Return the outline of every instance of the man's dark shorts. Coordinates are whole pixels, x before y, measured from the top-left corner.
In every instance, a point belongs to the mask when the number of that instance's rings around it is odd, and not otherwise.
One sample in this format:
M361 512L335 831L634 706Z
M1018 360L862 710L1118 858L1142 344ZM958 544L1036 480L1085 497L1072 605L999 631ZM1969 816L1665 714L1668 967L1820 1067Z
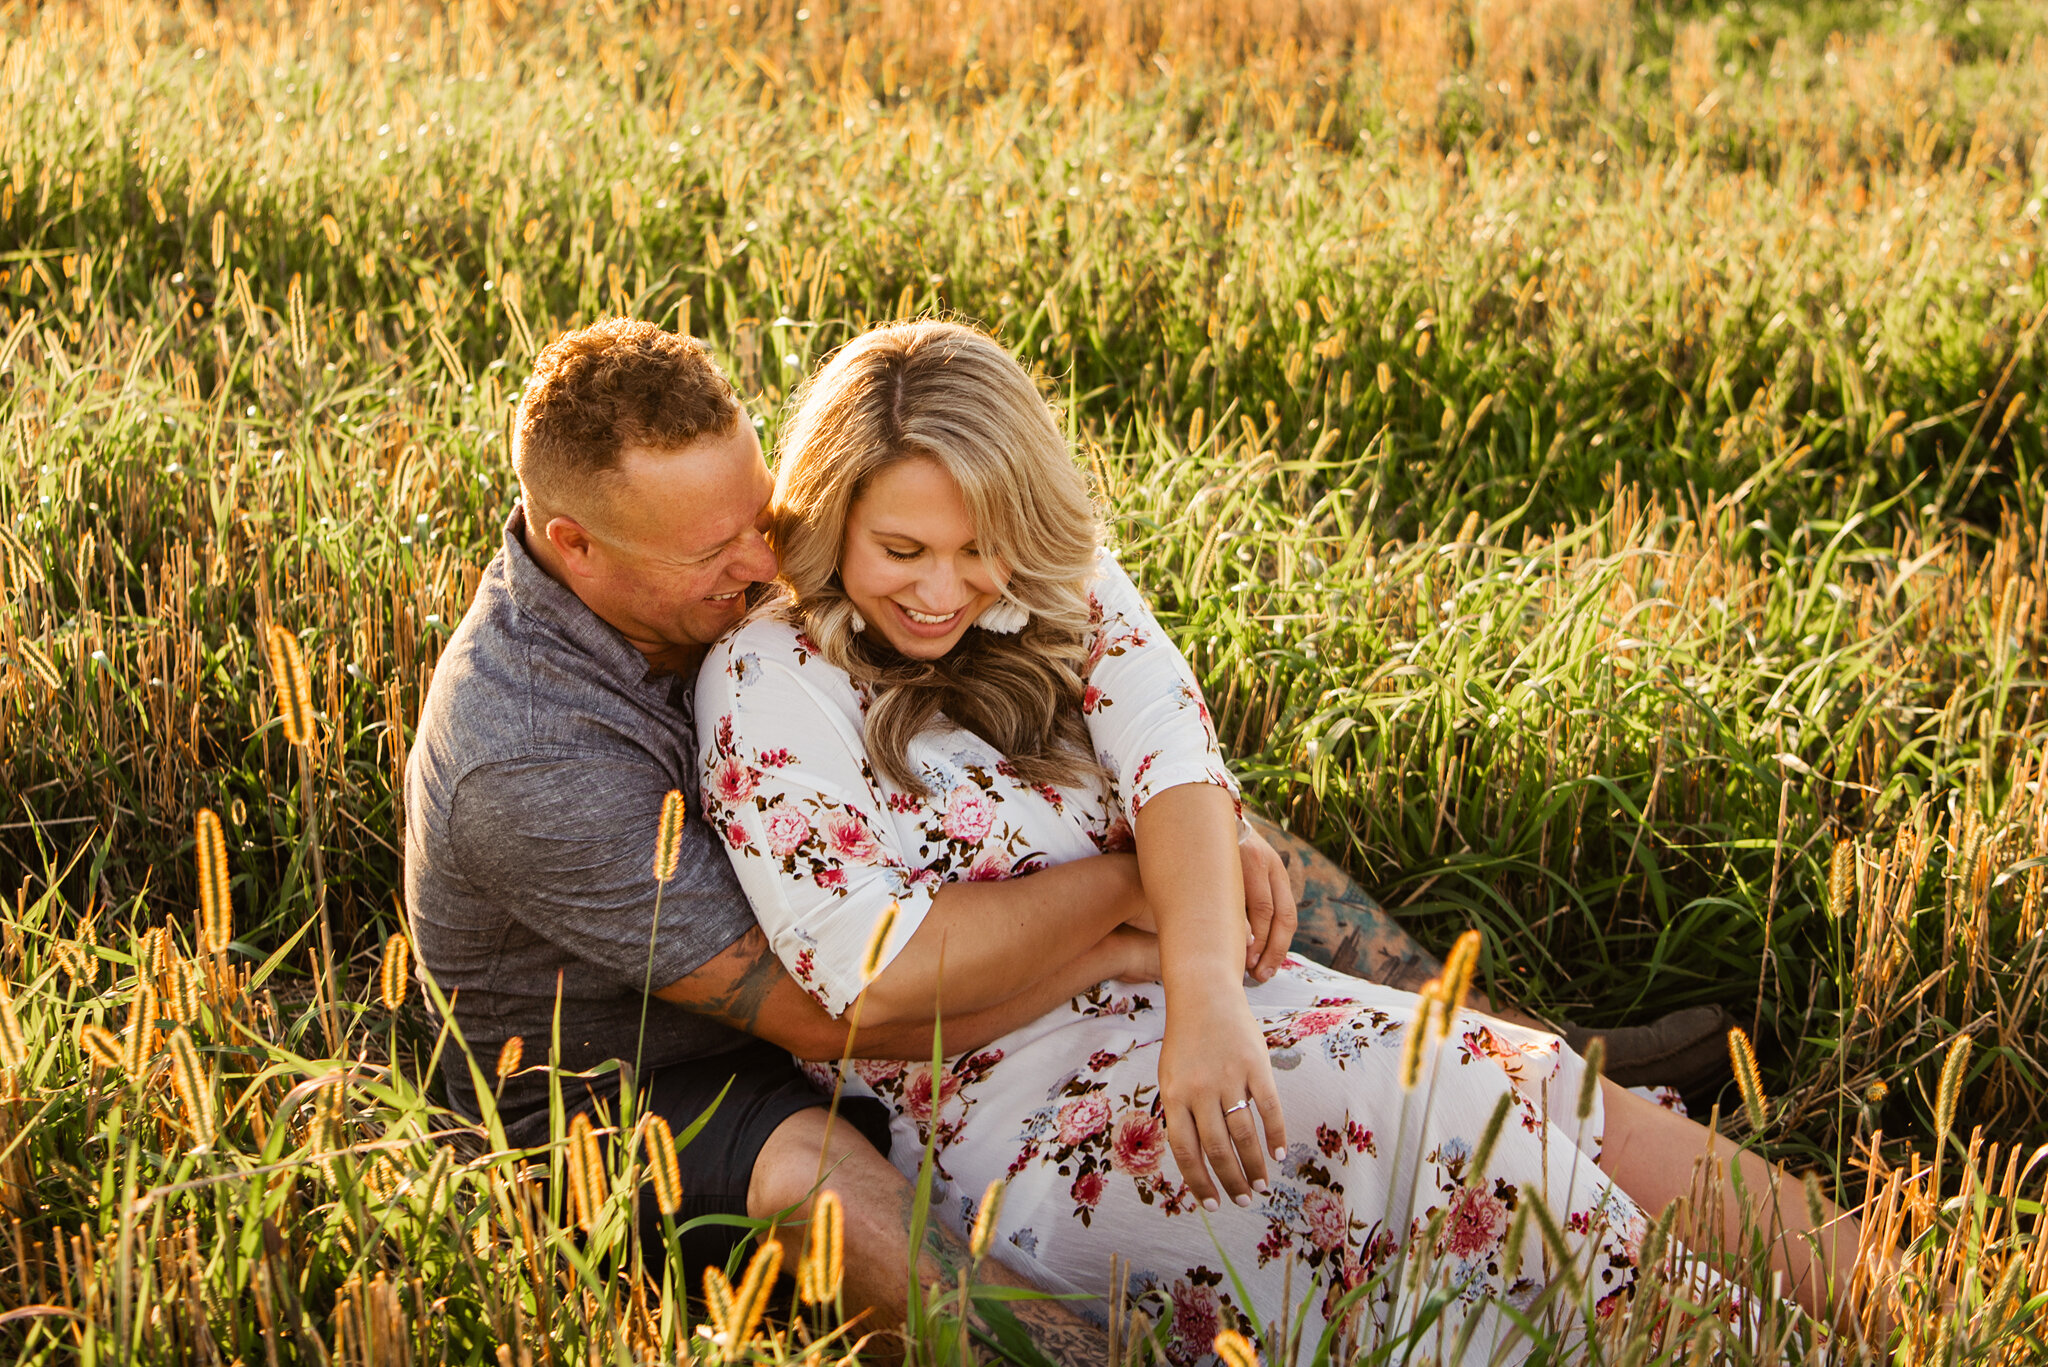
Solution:
M799 1071L787 1051L757 1040L732 1052L648 1069L639 1085L646 1111L661 1115L678 1135L716 1103L702 1130L678 1151L683 1205L674 1217L679 1227L702 1215L746 1217L748 1191L756 1160L772 1133L793 1114L828 1105L830 1099ZM708 1222L682 1232L679 1246L688 1275L707 1265L723 1267L750 1231L746 1226ZM618 1072L587 1080L569 1075L562 1079L564 1122L579 1111L618 1117ZM886 1157L890 1148L889 1112L871 1097L844 1097L838 1114ZM515 1148L538 1147L548 1142L549 1116L544 1108L505 1120L507 1140ZM647 1255L659 1267L661 1216L650 1184L642 1188L639 1215Z

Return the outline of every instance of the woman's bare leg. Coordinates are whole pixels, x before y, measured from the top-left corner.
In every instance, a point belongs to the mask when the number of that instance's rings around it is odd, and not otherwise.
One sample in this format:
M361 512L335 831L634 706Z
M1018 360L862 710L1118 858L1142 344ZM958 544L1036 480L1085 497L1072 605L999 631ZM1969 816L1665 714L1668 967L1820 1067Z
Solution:
M1782 1272L1797 1303L1817 1319L1845 1328L1854 1320L1843 1297L1859 1254L1860 1226L1854 1217L1823 1199L1820 1226L1812 1221L1803 1182L1693 1121L1604 1080L1605 1123L1600 1167L1645 1211L1653 1215L1684 1196L1690 1213L1677 1236L1695 1247L1735 1248L1746 1224L1762 1227L1769 1241L1772 1270ZM1736 1203L1732 1178L1739 1174L1744 1205ZM1717 1194L1712 1210L1701 1206L1703 1191ZM1718 1169L1708 1181L1708 1165Z

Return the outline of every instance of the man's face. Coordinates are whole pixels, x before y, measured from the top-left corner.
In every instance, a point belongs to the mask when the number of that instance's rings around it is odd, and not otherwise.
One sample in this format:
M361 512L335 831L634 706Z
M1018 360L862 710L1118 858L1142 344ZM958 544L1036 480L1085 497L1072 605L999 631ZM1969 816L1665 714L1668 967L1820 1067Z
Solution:
M595 613L617 629L658 666L683 669L744 614L747 587L773 578L778 567L763 535L765 507L773 485L752 426L742 418L729 433L705 436L675 451L626 447L599 508L583 523L556 517L546 531L565 563L568 587Z

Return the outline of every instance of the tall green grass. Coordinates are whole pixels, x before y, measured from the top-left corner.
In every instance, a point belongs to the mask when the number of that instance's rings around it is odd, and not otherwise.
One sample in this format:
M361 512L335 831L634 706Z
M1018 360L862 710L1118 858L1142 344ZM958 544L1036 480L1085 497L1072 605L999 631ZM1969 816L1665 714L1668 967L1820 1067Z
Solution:
M1956 1118L2022 1150L2044 1140L2038 968L2048 833L2040 701L2048 515L2041 470L2048 45L2026 9L1983 4L1984 24L1859 7L1837 36L1773 8L1668 14L1585 0L1410 7L990 4L935 23L887 8L596 7L545 23L505 7L44 10L18 16L0 59L0 756L0 864L15 895L1 954L35 1058L8 1074L37 1188L22 1238L131 1238L120 1197L199 1170L130 1120L157 1103L80 1072L79 1024L114 1020L123 997L55 971L46 955L92 925L119 969L133 931L188 915L194 810L226 818L238 948L277 993L235 1068L285 1088L349 1066L309 1034L308 921L323 886L355 1000L396 917L400 771L417 704L509 505L505 426L531 348L559 329L619 310L696 331L726 359L771 437L793 380L868 321L943 308L984 321L1043 370L1114 513L1119 549L1195 662L1253 798L1343 860L1433 944L1483 925L1493 990L1597 1025L1720 1000L1757 1028L1773 1107L1759 1143L1856 1198L1874 1153L1886 1173L1936 1144L1934 1082L1958 1032L1977 1040ZM298 635L320 717L305 780L278 727L259 641L272 622ZM366 1078L360 1119L425 1171L432 1112L401 1071ZM253 1249L246 1182L181 1195L202 1249ZM321 1258L330 1292L372 1264L301 1223L287 1264ZM340 1221L349 1202L308 1185L278 1207ZM2007 1264L1941 1264L1967 1305ZM454 1268L460 1239L435 1231L403 1255Z

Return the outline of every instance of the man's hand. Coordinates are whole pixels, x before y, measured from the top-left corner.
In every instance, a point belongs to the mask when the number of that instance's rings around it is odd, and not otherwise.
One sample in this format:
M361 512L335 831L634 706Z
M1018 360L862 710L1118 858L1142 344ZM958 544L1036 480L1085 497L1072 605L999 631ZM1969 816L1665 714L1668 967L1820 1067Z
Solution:
M1246 829L1239 839L1239 854L1243 877L1248 926L1246 968L1257 983L1268 981L1282 964L1290 948L1297 926L1296 901L1286 865L1278 853L1256 830Z

